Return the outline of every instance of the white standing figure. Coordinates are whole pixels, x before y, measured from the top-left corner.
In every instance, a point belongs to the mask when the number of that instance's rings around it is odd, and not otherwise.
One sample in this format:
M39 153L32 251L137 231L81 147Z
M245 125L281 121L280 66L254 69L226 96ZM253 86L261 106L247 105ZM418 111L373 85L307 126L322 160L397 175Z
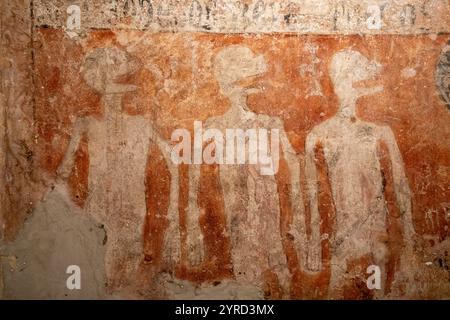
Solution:
M372 79L380 73L381 65L374 61L369 60L359 52L347 49L339 52L333 56L329 69L335 92L339 98L340 106L337 114L314 128L306 138L306 173L311 212L311 235L309 247L308 264L310 270L320 271L322 258L321 251L320 216L318 202L317 171L315 163L315 148L319 143L323 148L336 214L333 234L329 235L331 246L331 263L330 296L335 298L342 297L342 287L345 281L348 260L370 255L374 258L374 265L380 266L382 271L382 290L384 290L386 275L385 265L388 255L386 244L388 238L386 220L386 215L389 214L383 190L383 179L378 151L380 143L384 143L388 150L396 199L401 213L405 243L408 244L414 232L411 213L411 195L401 155L392 130L386 126L381 126L361 120L356 116L356 103L360 97L381 92L384 87L355 87L358 82ZM376 292L376 296L383 292Z
M86 56L81 72L87 84L103 96L103 116L98 118L92 117L77 118L66 154L58 170L58 175L64 178L69 175L74 163L74 155L82 138L85 134L88 140L89 162L88 197L85 206L87 213L104 225L107 233L107 245L105 261L108 280L115 279L113 286L125 287L131 284L143 255L143 227L147 212L146 203L145 175L150 141L154 142L163 154L171 174L170 204L168 212L169 228L166 233L164 250L166 258L174 260L179 259L178 195L179 191L178 170L172 163L170 157L171 146L157 133L150 120L142 116L131 116L122 111L122 98L125 93L137 90L136 86L117 82L122 78L137 71L139 64L137 60L124 51L116 48L100 48L94 50Z
M280 202L275 174L262 174L261 164L246 164L220 164L219 170L221 189L223 193L225 209L226 231L231 243L231 255L235 277L239 282L263 285L263 274L269 270L275 273L282 288L287 294L289 285L289 273L287 269L286 257L283 250L280 226ZM240 82L266 73L267 66L263 56L256 56L247 46L231 45L221 50L214 58L214 74L219 83L221 92L229 99L231 106L225 114L207 119L204 130L217 129L226 137L225 130L238 128L244 131L254 129L278 130L280 138L280 145L289 168L291 190L290 197L297 223L292 229L292 233L300 241L304 234L304 223L298 219L303 217L303 206L299 183L300 175L299 158L289 141L282 122L279 118L252 112L247 105L247 95L261 90L254 85L243 86ZM189 256L191 264L199 263L203 258L204 250L199 222L200 209L196 206L200 171L199 165L191 165L189 189L190 195L188 223L188 240ZM246 159L249 159L251 150L247 139ZM262 147L258 141L258 148ZM231 142L227 140L227 145Z

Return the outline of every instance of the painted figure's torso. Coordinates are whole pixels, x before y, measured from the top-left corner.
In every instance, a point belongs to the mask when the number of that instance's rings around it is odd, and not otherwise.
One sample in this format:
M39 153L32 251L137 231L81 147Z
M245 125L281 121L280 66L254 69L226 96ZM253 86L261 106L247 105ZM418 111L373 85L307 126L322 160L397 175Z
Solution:
M253 282L261 280L261 274L268 269L279 269L287 263L282 248L282 242L280 232L280 218L279 199L276 180L274 175L260 175L260 166L248 163L248 139L246 149L246 164L238 165L221 165L219 170L221 186L225 204L225 211L227 223L227 232L231 242L231 250L235 277L239 280ZM258 115L252 112L245 112L237 122L231 121L226 117L214 117L207 120L205 129L212 128L220 130L225 135L226 129L238 128L243 130L254 129L282 129L274 125L271 117L264 115Z
M87 211L95 217L103 217L108 220L113 216L130 214L139 215L143 219L146 211L145 202L145 187L144 183L149 143L149 125L143 117L120 115L118 121L119 127L115 130L111 130L114 125L105 120L89 119L87 131L89 139L89 196L87 206Z
M348 119L336 117L329 120L315 129L314 133L322 144L327 165L333 198L336 211L335 232L332 237L334 246L340 246L348 241L359 242L366 250L370 250L369 243L386 237L386 225L385 220L387 210L383 193L383 184L378 155L378 150L380 139L380 127L373 124L354 119Z

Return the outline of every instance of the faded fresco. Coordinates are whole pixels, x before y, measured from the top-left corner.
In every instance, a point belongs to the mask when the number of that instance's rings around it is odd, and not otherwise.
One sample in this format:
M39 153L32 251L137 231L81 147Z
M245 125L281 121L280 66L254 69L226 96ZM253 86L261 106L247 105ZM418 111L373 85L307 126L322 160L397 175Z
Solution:
M68 32L63 13L49 9L40 1L34 4L35 15L18 42L14 33L20 32L6 23L1 42L9 44L2 57L2 153L0 161L6 172L0 181L2 190L0 260L0 294L7 298L154 298L357 299L442 299L450 297L450 42L449 17L441 12L432 27L427 16L430 8L419 4L397 8L369 6L369 20L343 20L344 13L357 17L355 4L335 5L280 7L277 1L243 2L247 19L227 17L219 4L205 18L202 2L189 3L185 24L170 25L173 17L157 10L157 2L144 1L146 7L115 7L111 12L99 6L98 21L90 14L80 28ZM91 283L85 291L69 292L58 285L70 264L79 265ZM368 278L380 272L375 287L368 285ZM432 2L449 14L448 2ZM24 293L29 282L35 283L36 291ZM20 52L32 45L32 54L16 56ZM236 31L222 21L234 18ZM17 5L13 10L23 12L30 7ZM383 16L386 29L377 22ZM244 148L239 149L239 130ZM37 250L26 249L35 242ZM282 23L275 19L281 11ZM113 13L113 21L104 18Z

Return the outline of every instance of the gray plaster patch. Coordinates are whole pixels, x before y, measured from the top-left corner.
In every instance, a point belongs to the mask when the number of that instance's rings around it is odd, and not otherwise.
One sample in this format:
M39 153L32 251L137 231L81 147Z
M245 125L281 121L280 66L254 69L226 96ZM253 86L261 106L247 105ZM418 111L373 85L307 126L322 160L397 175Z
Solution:
M64 186L57 186L48 193L43 201L38 204L31 217L26 222L19 235L13 243L0 247L1 260L4 287L3 298L8 299L98 299L103 297L105 280L104 269L104 250L102 242L105 236L104 229L83 214L82 210L72 205ZM78 265L81 270L81 290L69 290L66 286L67 278L71 275L66 273L67 267L71 265Z

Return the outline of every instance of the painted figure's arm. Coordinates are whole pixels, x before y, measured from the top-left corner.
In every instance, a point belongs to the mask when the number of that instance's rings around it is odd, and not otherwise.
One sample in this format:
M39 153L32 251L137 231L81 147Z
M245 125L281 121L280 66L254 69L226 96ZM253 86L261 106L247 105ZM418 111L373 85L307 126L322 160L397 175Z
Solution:
M183 129L178 129L172 132L171 140L173 141L180 140L181 142L171 148L170 156L172 162L179 164L184 164L188 170L188 199L186 217L186 252L188 263L192 266L200 264L204 258L204 250L203 235L200 224L200 218L201 212L198 203L199 182L200 178L201 166L197 164L190 163L192 159L191 154L191 140L190 133ZM199 147L194 145L194 152L195 154L195 148ZM178 149L180 145L182 145L182 149ZM180 153L182 150L183 156Z
M294 240L301 264L305 264L306 260L306 247L307 243L306 238L306 229L304 211L304 205L300 185L300 158L292 146L284 129L281 129L281 143L285 159L289 168L290 184L290 195L293 218L293 224L290 233L294 236Z
M305 153L306 151L305 168L305 172L307 183L308 194L310 203L311 223L311 235L308 247L308 268L312 271L318 271L321 269L322 253L320 229L321 220L318 205L317 171L315 161L315 147L318 140L314 134L310 133L306 140Z
M394 135L390 128L384 128L382 135L382 139L386 144L390 157L393 178L394 190L400 211L403 224L403 230L406 243L411 243L410 241L414 235L414 230L412 218L412 214L411 193L405 171L401 153L396 142Z
M201 212L198 203L199 182L201 170L201 165L191 164L193 165L189 165L189 188L188 207L186 220L187 222L187 243L188 257L189 261L192 266L200 264L204 258L204 247L203 234L200 225L200 216Z
M156 132L152 126L151 129L151 140L156 143L164 158L170 173L170 182L169 205L167 214L168 226L164 240L164 256L167 261L172 261L175 263L179 262L180 258L181 237L180 232L181 232L179 220L179 176L178 165L173 162L171 158L171 145Z
M68 146L64 157L57 170L57 174L58 178L65 179L69 176L73 167L75 159L75 154L78 149L80 141L82 137L84 132L86 132L87 128L87 120L83 118L78 118L75 123L73 129L70 141Z

